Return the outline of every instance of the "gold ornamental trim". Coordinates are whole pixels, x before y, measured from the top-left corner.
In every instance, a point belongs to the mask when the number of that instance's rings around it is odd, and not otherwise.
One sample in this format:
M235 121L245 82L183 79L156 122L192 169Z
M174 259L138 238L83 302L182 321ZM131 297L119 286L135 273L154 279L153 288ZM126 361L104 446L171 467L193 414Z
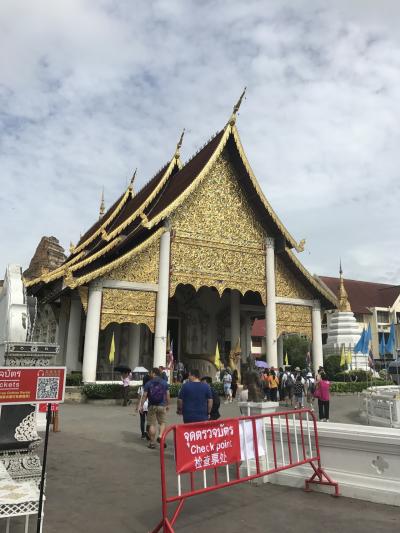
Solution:
M104 288L102 296L102 308L101 313L100 328L104 329L111 323L125 323L146 324L153 332L155 323L156 294L148 291L132 291L120 289Z
M242 145L236 124L230 127L241 159L261 201L271 217L288 242L298 251L302 251L301 247L289 232L271 206L260 187L257 179L250 165Z
M231 127L227 126L219 143L206 164L194 180L180 195L155 217L148 222L143 222L143 224L146 228L150 229L156 225L162 220L169 216L177 207L181 205L184 201L199 185L202 182L217 159L222 152L229 138Z
M47 283L51 281L55 280L66 275L69 266L74 265L78 261L84 256L84 252L82 252L76 256L59 267L53 270L49 273L44 274L35 279L27 281L24 277L24 283L26 287L30 287L43 281L43 282Z
M142 225L144 225L147 218L144 211L157 195L164 186L167 181L170 177L176 165L177 165L179 169L183 167L178 156L178 158L174 157L169 164L168 167L158 185L153 191L144 201L134 212L131 216L130 216L116 228L108 234L106 230L103 231L102 236L103 240L108 241L120 233L132 222L139 216L142 218Z
M78 278L73 278L72 273L69 279L65 279L66 284L72 289L82 285L84 285L95 279L104 275L117 267L122 265L131 258L147 248L165 232L165 228L161 228L142 243L133 249L106 265L97 269L90 273Z
M92 235L87 238L84 242L73 248L72 253L76 253L84 249L89 244L97 237L102 233L103 229L113 221L122 209L125 204L131 195L131 191L130 187L128 187L121 199L121 200L118 204L114 210Z
M338 306L338 301L336 297L335 297L320 284L308 271L290 249L286 247L285 250L289 258L294 264L314 287L321 294L336 307Z

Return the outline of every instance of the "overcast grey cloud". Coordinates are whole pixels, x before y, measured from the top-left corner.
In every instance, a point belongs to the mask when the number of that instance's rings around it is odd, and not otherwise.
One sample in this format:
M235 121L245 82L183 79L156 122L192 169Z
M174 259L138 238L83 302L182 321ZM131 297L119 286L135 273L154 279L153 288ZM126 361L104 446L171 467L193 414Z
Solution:
M245 85L249 88L237 122L245 149L263 190L289 230L297 239L307 238L306 250L300 258L313 273L336 275L341 255L347 277L399 283L400 127L400 41L397 25L400 13L399 2L363 0L309 1L213 1L163 0L146 2L97 0L1 0L0 13L0 273L9 261L26 265L42 235L55 235L67 249L97 218L102 186L108 206L125 188L136 166L140 187L171 157L182 128L188 129L181 155L186 159L227 121L233 104Z

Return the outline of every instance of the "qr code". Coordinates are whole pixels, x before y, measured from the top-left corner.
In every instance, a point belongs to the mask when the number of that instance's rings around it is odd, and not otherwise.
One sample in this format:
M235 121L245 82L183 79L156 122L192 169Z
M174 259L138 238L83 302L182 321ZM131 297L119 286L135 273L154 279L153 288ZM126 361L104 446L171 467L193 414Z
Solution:
M50 400L58 398L59 386L59 377L39 377L37 384L37 391L36 398L39 400Z

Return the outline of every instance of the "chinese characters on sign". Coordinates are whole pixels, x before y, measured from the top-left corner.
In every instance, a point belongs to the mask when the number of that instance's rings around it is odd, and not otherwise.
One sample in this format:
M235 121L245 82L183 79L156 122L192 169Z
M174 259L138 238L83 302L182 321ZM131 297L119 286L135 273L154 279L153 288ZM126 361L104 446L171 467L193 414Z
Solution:
M63 402L64 398L65 384L65 367L0 367L0 404L4 404L51 403L58 403Z
M190 472L223 466L239 462L241 458L240 445L239 424L237 420L226 420L219 422L202 422L193 424L177 426L175 435L176 441L175 445L176 453L176 469L178 474Z

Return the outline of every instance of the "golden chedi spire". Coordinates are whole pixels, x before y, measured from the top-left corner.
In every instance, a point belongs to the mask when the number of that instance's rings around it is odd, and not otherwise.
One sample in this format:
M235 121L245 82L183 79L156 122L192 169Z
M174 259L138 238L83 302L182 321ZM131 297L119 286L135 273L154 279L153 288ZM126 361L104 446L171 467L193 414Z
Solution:
M104 216L105 212L104 192L104 187L102 190L101 201L99 211L99 218L102 218Z
M343 312L347 311L351 311L351 307L348 298L347 292L344 286L343 272L342 269L341 260L340 263L340 277L339 286L338 297L339 305L338 307L339 311Z
M229 121L229 124L233 127L236 122L236 120L237 114L239 110L243 99L245 95L246 91L247 88L245 87L243 91L233 109L233 111Z
M137 168L136 168L130 181L129 187L128 188L131 196L132 198L135 194L134 189L134 183L136 176L137 172Z

